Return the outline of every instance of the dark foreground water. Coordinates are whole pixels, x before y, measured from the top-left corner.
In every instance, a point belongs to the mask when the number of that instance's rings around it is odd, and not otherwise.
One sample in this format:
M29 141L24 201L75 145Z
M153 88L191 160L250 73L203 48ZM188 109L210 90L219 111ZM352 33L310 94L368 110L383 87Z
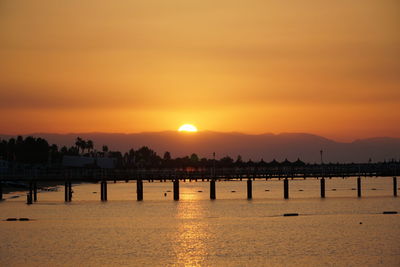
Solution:
M181 183L181 201L172 201L172 183L144 183L144 202L136 202L135 183L108 184L108 202L100 203L99 184L74 185L73 201L67 204L63 203L64 194L62 188L57 192L45 192L38 194L39 202L29 206L25 204L24 193L18 192L5 195L6 201L0 202L0 266L113 266L118 265L143 266L400 266L400 215L382 215L383 211L400 211L400 199L392 196L392 178L363 178L363 198L357 199L355 190L356 179L332 179L326 181L326 199L319 199L319 180L290 181L290 200L283 200L282 181L254 181L253 201L246 200L246 182L217 182L217 200L209 201L209 184L205 182ZM32 221L4 221L11 217L28 217ZM299 217L283 217L283 213L300 213Z

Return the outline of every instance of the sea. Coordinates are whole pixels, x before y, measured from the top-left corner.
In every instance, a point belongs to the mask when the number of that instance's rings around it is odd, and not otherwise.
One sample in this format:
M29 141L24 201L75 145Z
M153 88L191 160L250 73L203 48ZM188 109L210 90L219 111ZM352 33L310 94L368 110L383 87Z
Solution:
M180 201L173 201L172 182L144 182L144 201L136 201L136 182L108 182L108 201L100 202L100 184L93 183L73 184L73 197L71 202L64 203L64 189L61 185L54 191L39 191L37 203L26 205L26 192L15 192L4 195L4 201L0 202L0 266L386 266L400 266L400 214L382 214L386 211L400 211L400 198L393 196L392 177L362 177L362 198L357 198L357 178L338 178L326 179L326 198L320 198L320 181L316 179L298 180L289 180L290 199L283 199L283 180L253 181L253 199L247 200L246 181L217 181L216 186L216 200L210 200L209 182L180 182ZM28 218L29 221L7 221L8 218ZM283 216L288 213L297 213L299 216Z

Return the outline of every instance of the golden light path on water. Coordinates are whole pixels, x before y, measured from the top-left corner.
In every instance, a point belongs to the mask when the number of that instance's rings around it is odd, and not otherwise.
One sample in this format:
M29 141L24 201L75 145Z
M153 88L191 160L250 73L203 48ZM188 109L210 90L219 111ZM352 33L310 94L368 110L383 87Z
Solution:
M205 216L204 208L205 208L199 200L199 194L195 194L187 192L182 192L182 201L179 202L177 208L177 217L179 221L177 241L174 244L174 251L177 256L177 265L190 266L201 266L203 262L205 262L207 255L209 255L208 251L207 242L211 234L207 229L208 227L202 218Z

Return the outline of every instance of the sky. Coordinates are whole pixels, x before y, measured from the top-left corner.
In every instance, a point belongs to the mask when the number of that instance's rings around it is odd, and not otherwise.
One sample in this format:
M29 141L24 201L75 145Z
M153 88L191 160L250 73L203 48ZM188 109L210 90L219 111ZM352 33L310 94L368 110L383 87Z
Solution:
M396 0L347 0L327 1L307 0L303 1L239 0L200 1L184 0L109 1L57 0L0 0L0 132L6 134L93 132L126 133L175 130L185 123L192 123L202 130L256 134L265 133L300 132L317 134L340 141L379 136L400 137L400 2Z

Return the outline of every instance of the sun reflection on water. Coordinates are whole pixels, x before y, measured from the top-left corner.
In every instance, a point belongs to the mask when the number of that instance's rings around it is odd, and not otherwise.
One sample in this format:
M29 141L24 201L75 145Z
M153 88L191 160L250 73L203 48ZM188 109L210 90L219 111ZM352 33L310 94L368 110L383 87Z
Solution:
M174 243L174 249L177 259L176 261L177 265L190 266L201 266L205 261L209 253L207 245L207 242L210 238L210 233L207 228L208 226L204 219L204 207L201 202L195 201L180 201L177 205L177 217L179 221L179 224L177 228L177 233L176 240Z

